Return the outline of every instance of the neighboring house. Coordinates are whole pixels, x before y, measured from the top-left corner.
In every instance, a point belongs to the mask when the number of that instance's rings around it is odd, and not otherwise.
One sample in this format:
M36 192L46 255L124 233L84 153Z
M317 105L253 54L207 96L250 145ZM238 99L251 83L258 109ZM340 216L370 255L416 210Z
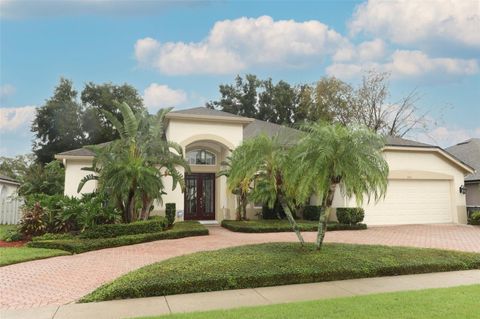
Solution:
M293 143L298 139L299 131L279 125L200 107L170 112L166 117L168 121L166 132L166 138L181 145L191 166L191 174L185 174L186 190L183 194L179 188L168 192L163 199L164 203L176 203L177 210L184 212L180 219L191 220L212 220L235 219L236 197L228 191L225 176L217 177L221 162L244 140L262 133L272 136L277 134L284 143ZM367 202L364 206L366 211L365 222L371 225L392 224L439 223L466 223L466 211L465 196L458 191L466 174L471 174L473 169L438 147L398 138L390 138L384 150L385 157L390 167L389 186L386 198L376 205ZM63 161L66 169L65 184L65 194L69 196L79 196L77 189L80 179L89 172L81 170L82 167L90 166L94 155L91 151L82 148L57 154L56 158ZM339 191L335 198L335 207L355 206L355 202L344 198ZM249 218L256 218L255 215L261 208L251 204L248 212ZM85 185L83 192L92 192L96 185L92 180ZM153 211L163 213L164 207L158 204ZM167 179L165 190L171 190L171 180Z
M465 184L466 202L467 206L474 207L480 207L480 138L473 138L466 141L450 147L446 149L447 151L474 168L477 172L465 176Z
M16 195L18 189L20 185L20 183L14 179L10 177L3 175L0 174L0 201L5 199L12 195Z

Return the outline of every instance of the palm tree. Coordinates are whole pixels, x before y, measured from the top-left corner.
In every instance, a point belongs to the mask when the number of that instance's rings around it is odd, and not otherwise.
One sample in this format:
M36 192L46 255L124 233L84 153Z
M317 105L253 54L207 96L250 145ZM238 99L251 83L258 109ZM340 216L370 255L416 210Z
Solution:
M287 217L301 244L303 245L304 241L297 224L294 219L291 211L294 195L294 189L285 177L285 172L293 168L289 150L279 142L277 138L271 138L265 135L260 135L256 137L245 141L232 152L231 158L228 171L227 186L231 192L239 188L245 193L253 184L254 186L249 195L250 199L254 201L260 201L273 208L277 199L284 210Z
M366 197L369 201L372 196L376 201L384 196L387 189L388 165L382 155L382 150L384 146L384 139L379 135L365 128L355 128L338 125L329 125L321 123L315 123L303 126L307 133L299 142L295 150L295 170L290 170L290 179L294 180L298 199L305 200L313 194L317 194L321 197L322 212L320 216L316 245L317 249L321 249L325 234L328 220L332 209L332 204L336 188L340 187L343 195L350 198L354 196L359 206Z
M163 176L172 176L174 190L178 183L184 189L183 175L176 168L181 167L188 171L189 167L183 156L183 149L178 145L165 139L165 116L171 109L161 110L153 117L146 113L134 114L129 106L125 103L117 104L123 119L121 123L111 112L103 111L104 115L114 126L119 133L120 139L103 146L93 146L88 148L96 153L92 166L84 169L93 173L84 177L79 184L78 191L82 189L84 184L90 180L97 180L100 191L107 192L115 201L117 206L123 213L123 220L128 223L137 219L137 200L142 203L140 218L147 219L154 200L161 200L164 191Z

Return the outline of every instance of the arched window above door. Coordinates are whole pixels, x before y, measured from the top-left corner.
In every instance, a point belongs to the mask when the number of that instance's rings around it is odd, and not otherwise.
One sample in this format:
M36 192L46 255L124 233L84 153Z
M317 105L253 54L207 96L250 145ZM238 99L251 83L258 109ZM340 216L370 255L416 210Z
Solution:
M215 165L216 163L216 155L211 152L207 150L203 149L195 149L187 152L186 157L187 160L189 164L194 165Z

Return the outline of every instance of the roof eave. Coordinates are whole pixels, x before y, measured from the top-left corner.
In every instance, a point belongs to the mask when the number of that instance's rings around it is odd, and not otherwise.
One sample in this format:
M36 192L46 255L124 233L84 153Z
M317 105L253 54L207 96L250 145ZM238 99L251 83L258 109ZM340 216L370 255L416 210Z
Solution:
M94 158L94 156L88 155L89 156L81 155L83 156L75 155L67 155L57 154L53 157L58 160L70 159L85 160L93 160Z
M167 119L188 120L208 122L217 122L228 123L249 124L255 120L251 118L241 117L217 116L201 115L188 114L176 113L171 112L165 116Z

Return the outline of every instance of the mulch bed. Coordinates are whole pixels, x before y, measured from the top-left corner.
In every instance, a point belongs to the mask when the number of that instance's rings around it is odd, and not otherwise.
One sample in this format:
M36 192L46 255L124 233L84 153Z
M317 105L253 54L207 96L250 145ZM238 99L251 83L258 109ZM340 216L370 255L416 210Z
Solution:
M1 241L0 239L0 247L19 247L24 246L27 241L19 241L11 242Z

